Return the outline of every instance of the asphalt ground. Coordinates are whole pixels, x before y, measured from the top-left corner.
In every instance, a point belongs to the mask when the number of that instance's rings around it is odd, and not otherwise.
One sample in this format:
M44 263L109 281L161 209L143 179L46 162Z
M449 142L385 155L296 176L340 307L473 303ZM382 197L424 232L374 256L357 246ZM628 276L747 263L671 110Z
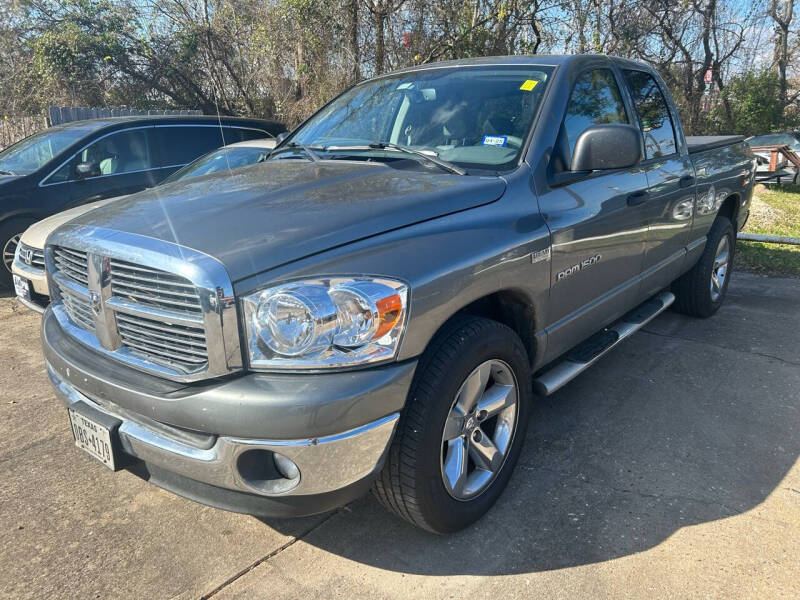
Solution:
M51 391L39 345L39 316L18 305L12 297L0 298L0 347L4 348L0 384L0 598L552 598L800 598L800 281L734 273L726 304L715 317L700 322L668 311L552 397L536 399L524 451L506 493L488 515L468 530L443 538L424 533L391 516L369 496L330 514L298 520L262 520L202 506L158 489L126 472L112 473L74 446L67 416Z

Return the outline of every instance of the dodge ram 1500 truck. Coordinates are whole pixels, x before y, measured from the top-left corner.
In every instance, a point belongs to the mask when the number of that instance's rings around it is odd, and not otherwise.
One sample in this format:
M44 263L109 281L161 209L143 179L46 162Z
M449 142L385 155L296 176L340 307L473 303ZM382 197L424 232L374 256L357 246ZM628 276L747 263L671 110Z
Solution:
M724 301L735 253L736 232L746 221L753 187L754 158L740 138L685 138L674 104L656 71L620 57L584 56L489 58L423 65L360 82L330 102L284 139L265 162L230 174L165 185L99 208L60 227L47 238L45 259L53 302L43 316L42 335L48 373L67 410L76 444L114 471L124 468L183 496L225 509L266 516L311 514L341 505L370 490L391 511L421 528L440 533L456 531L482 516L504 490L520 453L534 395L554 392L670 305L691 316L710 317Z

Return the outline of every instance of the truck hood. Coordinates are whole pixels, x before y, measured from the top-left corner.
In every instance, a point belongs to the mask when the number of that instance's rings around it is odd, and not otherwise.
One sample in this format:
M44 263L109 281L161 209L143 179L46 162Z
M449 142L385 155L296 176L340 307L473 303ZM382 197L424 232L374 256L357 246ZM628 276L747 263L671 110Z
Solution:
M288 159L269 161L227 173L175 182L123 198L75 219L72 224L94 226L156 238L198 250L220 260L234 281L325 250L384 232L494 201L504 193L505 183L500 177L468 176L393 168L382 164L357 161L329 161L311 162Z

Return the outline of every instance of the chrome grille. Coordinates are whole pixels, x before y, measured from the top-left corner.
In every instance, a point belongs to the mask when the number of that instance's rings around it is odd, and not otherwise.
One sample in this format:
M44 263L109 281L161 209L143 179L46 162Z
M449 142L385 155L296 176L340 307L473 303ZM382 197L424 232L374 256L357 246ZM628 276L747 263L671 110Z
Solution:
M113 344L109 349L122 349L121 358L134 355L148 364L154 363L183 374L195 374L207 369L209 360L204 323L204 314L197 288L189 279L165 271L115 258L108 258L62 246L53 246L52 258L55 269L54 277L62 304L69 318L75 325L100 337ZM101 281L89 283L92 278L105 279L110 290L103 295Z
M113 295L130 301L156 308L183 312L196 315L202 315L202 308L195 286L188 280L180 276L155 269L123 261L112 259L110 263L111 267L111 286Z
M54 262L59 271L71 280L84 286L88 286L88 268L87 253L60 247L54 247Z
M134 352L156 362L175 363L190 371L203 367L208 362L205 334L202 325L197 327L168 324L151 319L117 312L117 325L122 342Z
M33 267L44 270L45 266L44 251L43 249L39 249L33 248L32 253L30 264Z
M58 287L63 304L71 320L78 326L87 331L94 331L94 316L88 299L72 292L67 286L59 285Z
M43 271L45 267L44 254L44 250L35 248L27 245L21 242L19 246L19 257L21 262L26 265Z

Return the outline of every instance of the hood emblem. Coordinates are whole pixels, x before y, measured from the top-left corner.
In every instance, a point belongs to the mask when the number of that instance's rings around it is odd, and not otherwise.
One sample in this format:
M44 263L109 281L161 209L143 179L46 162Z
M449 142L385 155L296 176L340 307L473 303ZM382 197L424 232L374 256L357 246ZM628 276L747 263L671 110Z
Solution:
M101 297L99 293L95 291L90 291L90 298L91 308L95 316L99 315L101 311Z
M33 250L29 248L25 247L20 247L19 254L21 261L26 264L31 265L33 254Z

